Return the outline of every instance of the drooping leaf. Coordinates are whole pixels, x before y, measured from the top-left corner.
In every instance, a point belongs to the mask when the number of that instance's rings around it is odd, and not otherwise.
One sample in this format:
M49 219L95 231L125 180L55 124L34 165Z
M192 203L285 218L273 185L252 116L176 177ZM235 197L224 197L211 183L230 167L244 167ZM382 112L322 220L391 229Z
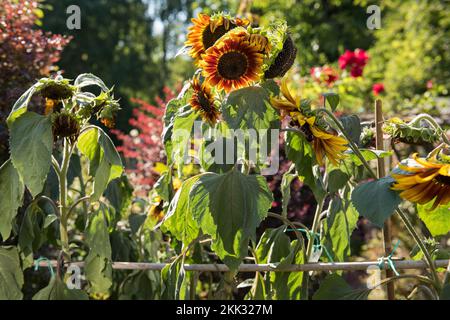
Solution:
M92 213L85 232L86 236L86 242L89 248L89 253L85 260L85 269L86 277L90 284L90 292L93 294L107 294L112 284L112 268L111 255L112 255L107 222L104 211L106 209L101 206L100 210Z
M75 289L69 289L63 281L58 276L54 276L50 281L47 287L42 289L33 296L32 300L89 300L88 295L83 290Z
M199 236L199 227L197 221L194 220L189 193L191 190L193 185L200 179L201 175L198 175L184 181L181 187L177 192L172 200L162 223L162 230L166 232L168 231L177 239L187 245Z
M225 121L231 129L253 129L257 130L264 129L272 129L280 127L279 117L275 109L271 107L269 100L269 92L264 87L254 86L232 91L222 106L222 113Z
M17 118L27 111L27 108L29 103L37 88L37 84L35 84L26 91L15 103L7 119L8 126L11 128L12 125Z
M363 183L359 185L353 190L351 198L353 203L359 214L367 218L377 226L382 227L384 223L384 221L392 215L397 207L401 203L401 199L395 191L391 190L391 186L394 181L393 177L384 177L378 180Z
M120 177L123 171L122 163L119 155L114 145L111 140L101 128L96 127L83 132L79 137L77 146L81 153L88 157L90 161L90 167L89 174L94 177L94 189L90 200L95 201L99 199L105 190L108 184L113 180Z
M319 288L313 297L313 300L366 300L371 290L369 289L354 289L340 276L336 274L331 274L326 277L321 283Z
M119 300L154 300L160 298L161 282L160 273L155 271L141 270L136 270L124 280L120 287Z
M0 192L1 196L0 207L0 234L4 240L8 239L11 233L12 226L12 222L17 213L18 208L23 204L24 185L17 171L9 159L0 167Z
M348 134L353 142L358 145L360 140L361 132L361 123L359 117L356 115L351 115L349 116L342 117L338 120L340 120L345 130Z
M43 116L32 112L26 112L14 121L11 127L10 141L11 159L12 163L19 173L23 181L34 197L42 191L44 185L50 168L53 144L52 126L50 117Z
M237 267L247 251L248 242L251 238L255 242L256 234L256 229L262 220L267 216L267 212L271 206L273 197L263 176L249 175L243 175L236 168L225 174L203 174L193 186L189 195L194 218L198 223L203 233L211 235L213 239L213 248L220 258L233 269Z
M21 266L20 265L18 250L14 247L0 247L0 300L21 300L23 297L22 291L22 287L24 283L24 279Z
M418 213L420 218L425 224L430 232L434 236L439 236L448 234L450 231L450 205L444 205L438 206L435 210L431 210L432 202L428 203L424 205L417 204Z
M338 105L339 105L340 99L339 95L337 93L329 92L328 93L324 93L323 95L328 103L330 107L333 112L337 109Z
M73 84L79 88L83 88L85 87L94 85L100 87L104 92L109 91L108 87L105 84L101 79L94 75L89 73L84 73L86 74L80 74L75 80Z

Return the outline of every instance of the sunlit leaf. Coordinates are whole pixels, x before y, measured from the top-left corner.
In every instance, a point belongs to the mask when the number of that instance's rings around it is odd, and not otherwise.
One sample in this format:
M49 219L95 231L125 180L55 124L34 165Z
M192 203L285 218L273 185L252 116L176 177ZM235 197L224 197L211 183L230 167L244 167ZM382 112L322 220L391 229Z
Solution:
M10 139L11 160L14 166L17 170L33 196L35 196L41 192L45 183L50 168L53 145L52 125L50 117L43 116L32 112L27 112L15 120L11 126Z

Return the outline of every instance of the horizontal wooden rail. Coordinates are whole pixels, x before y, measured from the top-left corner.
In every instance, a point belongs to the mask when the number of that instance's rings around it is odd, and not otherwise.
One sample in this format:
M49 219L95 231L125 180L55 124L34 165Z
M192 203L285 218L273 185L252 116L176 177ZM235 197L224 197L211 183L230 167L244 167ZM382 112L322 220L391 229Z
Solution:
M363 262L348 262L326 263L310 263L298 265L288 265L278 269L272 265L266 264L243 264L239 266L238 272L265 272L270 271L275 272L296 271L300 272L305 271L348 271L365 270L369 267L379 265L378 261L365 261ZM162 270L168 263L152 263L114 262L112 266L114 270ZM206 272L228 272L229 268L223 264L185 264L183 268L187 271ZM408 269L427 269L428 267L425 261L403 260L392 260L397 270ZM450 260L436 260L435 265L439 268L444 268L448 266ZM84 262L73 262L72 265L84 266ZM42 261L38 264L42 267L47 266L47 262ZM56 261L51 261L52 265L56 267ZM384 269L388 269L388 264L384 263Z

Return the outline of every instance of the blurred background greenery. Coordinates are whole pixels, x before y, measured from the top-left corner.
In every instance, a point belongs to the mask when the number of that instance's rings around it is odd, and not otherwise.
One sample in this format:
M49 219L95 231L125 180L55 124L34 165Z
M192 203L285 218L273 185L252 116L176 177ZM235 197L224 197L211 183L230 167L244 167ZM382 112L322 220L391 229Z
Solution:
M277 18L286 18L298 50L297 69L301 75L308 75L311 67L326 64L335 64L339 56L346 50L362 49L367 50L370 57L359 92L366 99L350 100L352 105L344 106L350 110L367 109L372 83L384 83L386 104L396 111L413 106L431 83L436 88L440 88L439 95L444 96L448 94L446 88L450 82L450 6L448 1L436 0L373 1L357 0L210 0L117 0L113 1L101 0L46 0L42 2L44 11L43 29L74 37L64 50L59 66L69 78L83 72L91 72L101 77L109 85L114 85L121 98L123 109L118 119L118 128L126 130L131 110L130 98L135 97L152 102L155 96L164 95L163 86L173 87L192 74L193 68L190 59L185 56L173 57L183 44L185 35L191 18L199 12L227 11L233 14L250 15L254 22L269 23ZM82 17L81 30L68 30L66 26L66 9L71 3L81 7ZM370 4L379 4L381 11L381 30L369 30L365 24L369 15L366 10Z

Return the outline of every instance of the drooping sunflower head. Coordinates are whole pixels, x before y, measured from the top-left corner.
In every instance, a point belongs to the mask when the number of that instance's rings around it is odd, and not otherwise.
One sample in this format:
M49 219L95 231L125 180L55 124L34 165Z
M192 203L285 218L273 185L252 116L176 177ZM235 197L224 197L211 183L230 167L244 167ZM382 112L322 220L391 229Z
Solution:
M291 93L288 87L288 83L286 78L284 78L281 83L281 91L283 98L270 97L270 101L272 106L277 109L281 111L281 117L283 118L289 114L289 113L299 109L301 101L299 96L296 96Z
M421 158L415 153L411 158L398 165L398 169L391 175L396 181L392 188L394 190L400 191L400 196L405 199L415 203L424 204L434 201L431 211L440 205L444 205L450 203L450 163L440 162L436 157L426 158Z
M74 86L70 85L69 80L59 76L55 79L49 78L44 78L39 81L38 90L40 94L43 98L57 101L71 98L75 92L76 88Z
M405 122L399 118L395 117L386 121L383 126L383 131L389 135L396 142L402 142L407 144L418 145L430 144L434 143L439 139L439 135L433 129L425 127L417 127Z
M288 34L283 44L283 48L276 57L272 64L270 66L265 72L264 75L266 79L270 79L278 77L283 77L292 66L296 58L297 50L291 37Z
M348 142L345 138L338 136L332 132L328 132L319 127L315 125L310 125L310 129L313 136L313 148L315 152L317 161L319 165L323 165L325 157L334 165L338 165L341 160L345 158L344 150L347 150L347 146Z
M203 71L203 75L209 84L216 87L220 90L224 89L227 93L234 89L237 89L251 85L251 83L260 79L262 71L261 70L263 62L263 54L259 51L260 47L250 42L248 37L237 36L236 34L232 34L224 39L223 39L215 45L208 49L204 55L201 64Z
M250 22L246 19L239 19L237 18L233 19L222 14L217 14L211 17L205 14L200 13L197 18L193 18L192 21L193 25L189 27L189 31L185 45L191 47L189 54L197 61L201 60L202 56L208 48L212 47L216 42L219 39L230 30L239 26L247 26Z
M80 125L79 121L75 115L67 112L58 113L52 114L52 130L54 138L69 138L70 141L75 141L79 134L80 130Z
M194 110L198 111L203 120L213 126L218 120L220 116L220 112L215 105L215 100L210 86L204 82L200 83L199 77L194 77L191 83L192 88L193 92L192 96L189 102L191 106Z

